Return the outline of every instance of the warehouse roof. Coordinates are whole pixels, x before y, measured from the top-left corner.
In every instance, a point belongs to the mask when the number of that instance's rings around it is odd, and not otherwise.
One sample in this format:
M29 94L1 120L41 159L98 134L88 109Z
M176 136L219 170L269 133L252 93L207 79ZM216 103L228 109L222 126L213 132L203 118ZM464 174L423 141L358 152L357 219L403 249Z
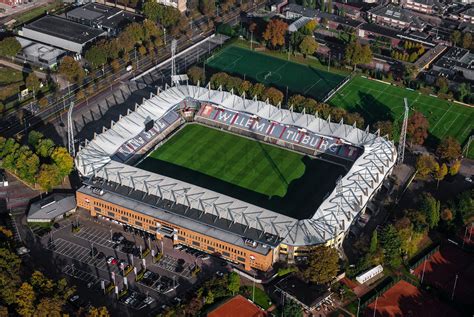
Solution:
M123 117L109 129L97 136L78 152L75 160L78 171L85 177L95 176L149 194L153 194L214 216L221 218L283 238L288 245L309 245L323 243L346 231L379 187L394 165L397 156L394 144L382 137L343 123L334 123L316 116L279 108L262 101L246 99L228 92L201 87L184 85L172 87L144 101L136 110ZM313 216L309 219L298 220L198 186L146 171L114 161L111 158L124 143L142 133L145 127L144 118L159 119L164 116L186 98L212 103L225 108L252 114L265 119L305 129L322 136L339 139L343 142L365 149L354 163L347 174L341 178L339 187L333 190L320 206L314 206L315 210Z
M39 19L24 26L25 29L29 29L35 31L80 44L84 44L104 34L104 31L87 26L56 16L51 15L47 15Z
M76 203L75 196L71 194L62 194L56 193L49 196L31 204L28 214L27 219L30 220L35 220L50 221L71 211L76 207Z

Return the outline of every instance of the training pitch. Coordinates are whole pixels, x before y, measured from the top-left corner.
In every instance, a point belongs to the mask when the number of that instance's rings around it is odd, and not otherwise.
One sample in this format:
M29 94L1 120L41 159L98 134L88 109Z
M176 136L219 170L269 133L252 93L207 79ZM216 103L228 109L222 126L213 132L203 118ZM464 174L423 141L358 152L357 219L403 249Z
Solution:
M337 178L347 172L343 167L316 159L312 159L306 156L274 146L197 124L188 124L147 157L138 167L147 171L155 172L197 185L266 208L301 219L311 216L327 194L334 189Z
M208 59L206 65L217 71L222 71L244 77L253 81L262 83L268 86L275 86L285 92L288 86L288 92L301 94L312 97L318 100L322 100L331 90L343 81L345 77L340 75L316 69L309 66L296 63L253 51L233 45L226 47Z
M408 99L411 114L414 110L423 113L428 119L432 136L440 140L447 136L455 137L462 145L474 131L474 108L467 107L434 97L425 95L418 92L357 76L352 79L337 92L329 101L330 105L341 107L351 111L357 111L367 120L366 123L372 124L380 120L389 120L397 122L394 126L398 131L401 126L404 110L404 97ZM474 157L474 145L471 151L470 157Z

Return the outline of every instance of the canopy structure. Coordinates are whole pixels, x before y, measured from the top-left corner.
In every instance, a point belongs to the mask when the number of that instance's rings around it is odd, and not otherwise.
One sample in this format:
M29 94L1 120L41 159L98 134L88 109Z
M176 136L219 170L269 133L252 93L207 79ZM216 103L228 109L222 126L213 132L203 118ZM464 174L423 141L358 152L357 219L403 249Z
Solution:
M133 111L112 124L110 128L106 128L78 152L75 161L80 174L85 177L96 176L138 190L167 199L239 224L281 237L285 244L296 246L314 245L328 242L346 232L390 173L396 161L397 153L394 143L379 135L342 123L334 123L317 116L280 108L263 101L253 100L225 91L190 85L178 85L152 95ZM144 133L148 121L163 122L163 118L169 118L172 111L181 105L184 101L213 104L223 108L248 114L314 133L323 137L340 139L344 144L348 144L361 148L362 152L345 176L340 179L337 186L319 206L315 206L313 215L310 219L298 220L226 195L155 173L145 171L116 160L118 150L129 141Z

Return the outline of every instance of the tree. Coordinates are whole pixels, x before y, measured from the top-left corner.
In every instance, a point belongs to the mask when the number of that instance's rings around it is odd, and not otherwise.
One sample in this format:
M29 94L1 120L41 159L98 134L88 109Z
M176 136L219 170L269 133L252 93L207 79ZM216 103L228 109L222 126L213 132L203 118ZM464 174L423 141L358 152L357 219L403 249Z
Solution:
M48 97L42 97L38 102L39 107L42 108L46 108L44 107L48 106L49 102L47 98Z
M457 93L457 97L459 101L463 102L467 96L469 96L471 92L470 89L471 89L469 84L465 83L461 83L458 88Z
M301 308L297 303L290 299L289 299L285 301L285 304L283 308L283 314L281 314L285 316L298 317L303 317L303 313Z
M449 174L452 176L457 175L459 171L461 166L461 162L460 160L456 160L450 165L449 170Z
M301 112L302 112L305 107L306 102L306 98L304 96L300 95L296 94L298 95L294 95L288 99L288 105L293 106L294 111Z
M432 229L437 226L438 223L440 218L440 202L434 198L431 194L427 193L423 195L421 206L421 209L424 213L426 217L427 222L430 229Z
M94 307L91 307L88 312L87 311L86 317L109 317L110 315L106 307L104 306L102 306L98 308Z
M144 40L155 42L155 44L158 39L158 43L162 43L162 38L163 34L162 29L158 27L158 26L155 21L150 20L146 20L142 23L144 35Z
M425 116L420 112L415 112L408 118L407 131L407 135L413 144L422 145L427 137L428 137L428 133L429 123Z
M35 303L36 295L32 286L28 283L24 282L15 294L16 299L17 311L21 316L32 316L35 311Z
M199 9L202 14L209 17L213 17L215 15L216 11L215 1L213 0L199 0Z
M381 238L381 245L384 251L384 256L387 261L393 268L397 268L401 264L400 253L401 242L396 230L393 225L389 225L382 231Z
M40 141L40 140L44 138L44 135L40 132L32 130L28 135L28 143L32 148L36 148Z
M393 137L393 125L392 121L386 120L388 121L377 121L374 125L374 129L380 131L380 135L383 136L387 135L389 139L392 139Z
M233 295L239 291L240 287L240 276L236 272L232 272L228 275L227 288L232 294Z
M70 174L73 169L74 165L74 161L70 154L68 152L66 148L62 147L56 147L52 153L51 156L52 159L57 166L59 170L61 177L64 177Z
M358 128L363 128L365 121L363 117L357 112L354 112L350 113L346 113L344 117L344 122L349 125L353 125L355 123Z
M41 82L34 72L30 72L32 73L29 73L25 81L25 84L27 88L35 93L38 93L40 89L41 83Z
M317 51L318 45L318 44L315 39L311 36L307 35L308 36L305 36L299 45L299 48L300 52L306 56L307 55L312 55Z
M268 22L265 32L261 36L269 43L271 48L277 48L285 45L285 35L288 27L287 23L286 23L279 19L273 19Z
M463 192L458 196L459 200L457 206L457 211L461 217L461 218L465 225L471 223L474 219L473 220L474 214L474 189L470 189L472 190L467 190Z
M421 177L425 177L435 172L439 169L439 165L436 161L434 157L429 154L424 154L422 155L421 155L417 158L416 167L418 173Z
M35 147L35 153L44 158L49 158L54 149L55 145L53 141L51 139L47 139L43 138L44 139L39 140L36 146Z
M374 230L371 237L370 246L369 250L370 254L375 254L378 248L378 235L377 230Z
M124 56L128 56L128 52L130 52L134 47L136 43L135 42L132 36L127 32L121 32L118 37L117 40L118 46L119 44L120 49L124 54Z
M22 179L30 183L35 183L35 177L38 171L39 165L40 164L38 156L31 151L28 146L21 146L17 153L17 157L15 163L15 173Z
M71 83L81 83L85 75L82 66L70 56L65 56L61 61L59 69L59 73L64 76Z
M449 223L450 222L453 220L453 215L452 211L448 208L445 208L441 211L440 216L441 220L442 220Z
M160 12L160 8L159 4L155 1L151 0L148 1L147 0L143 6L143 13L146 18L152 20L150 21L156 22L158 19Z
M17 255L6 248L0 248L0 297L2 301L8 305L15 303L16 299L16 292L21 283L20 274L20 268L21 260Z
M355 67L360 64L369 64L372 60L372 52L368 45L362 45L357 41L353 41L348 43L345 49L345 53L344 58L346 63Z
M448 161L452 161L460 157L461 155L461 146L459 142L457 140L450 136L448 136L441 141L437 148L436 153L441 159Z
M312 35L317 25L317 21L314 19L312 19L304 25L300 30L300 32L306 35Z
M302 270L301 273L305 280L310 281L317 284L324 284L328 283L333 280L336 275L339 269L338 261L339 259L336 249L326 246L323 245L315 247L313 251L309 257L307 267Z
M225 87L230 77L227 73L222 72L218 72L218 73L213 74L210 79L211 86L215 88L215 89L219 87L219 86L223 86Z
M455 30L455 32L454 30L450 37L451 41L454 45L459 45L461 41L461 32L459 30Z
M205 85L205 76L203 68L196 66L192 66L192 67L188 69L187 74L192 83L196 85L199 81L201 85Z
M265 90L265 86L264 85L260 83L255 83L257 84L253 85L251 90L250 91L250 96L252 97L256 96L259 99L261 99Z
M440 75L437 79L435 84L438 89L439 94L440 93L445 94L447 93L449 89L449 85L448 81L445 77L441 76Z
M1 56L10 57L14 57L19 53L22 48L21 45L15 37L7 37L0 41L0 54Z
M239 91L240 94L245 93L245 94L249 94L252 88L252 83L249 81L246 80L242 81Z
M462 47L466 49L470 49L472 44L472 34L469 32L465 32L467 33L464 33L462 41Z
M276 105L277 105L283 101L284 95L281 91L273 87L270 87L265 90L263 98L264 100L268 99L271 104Z
M205 297L205 303L208 304L208 305L213 303L215 299L214 293L210 290L208 290Z
M435 171L434 177L437 181L437 187L439 186L439 182L443 180L448 173L448 169L446 164L444 163L442 163L442 164L436 172Z
M93 46L88 49L85 54L85 57L93 69L96 69L106 64L107 60L107 53L104 46L93 45Z

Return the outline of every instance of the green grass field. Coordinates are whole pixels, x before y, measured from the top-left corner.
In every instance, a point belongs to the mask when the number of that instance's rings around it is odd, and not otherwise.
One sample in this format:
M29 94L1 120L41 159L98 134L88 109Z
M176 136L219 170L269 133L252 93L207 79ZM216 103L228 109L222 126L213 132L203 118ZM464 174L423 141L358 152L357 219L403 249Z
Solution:
M329 104L347 109L351 111L356 111L362 114L368 124L372 124L380 120L391 120L397 122L395 125L399 130L403 116L404 108L404 103L403 98L407 97L412 112L414 110L422 112L427 118L430 124L431 141L437 142L447 136L455 137L462 145L474 131L474 108L469 107L457 104L441 99L423 94L403 88L374 81L359 76L354 78L341 89L329 100ZM469 156L474 158L474 146L473 148Z
M248 49L234 45L229 45L207 60L205 65L217 71L222 71L250 79L254 81L273 86L278 87L282 92L286 92L286 87L291 92L313 97L318 100L322 100L327 94L331 90L346 78L341 75L328 72L305 65L274 57L267 54L252 51Z
M303 175L305 167L302 161L302 155L279 148L202 126L198 125L188 125L180 131L170 140L150 155L153 158L185 167L259 193L269 196L285 196L289 183Z
M165 143L149 155L138 167L145 170L155 172L222 193L245 201L250 203L301 219L311 216L315 209L322 201L328 192L334 189L337 178L346 172L343 167L319 160L310 158L288 150L196 124L191 124L186 126Z

